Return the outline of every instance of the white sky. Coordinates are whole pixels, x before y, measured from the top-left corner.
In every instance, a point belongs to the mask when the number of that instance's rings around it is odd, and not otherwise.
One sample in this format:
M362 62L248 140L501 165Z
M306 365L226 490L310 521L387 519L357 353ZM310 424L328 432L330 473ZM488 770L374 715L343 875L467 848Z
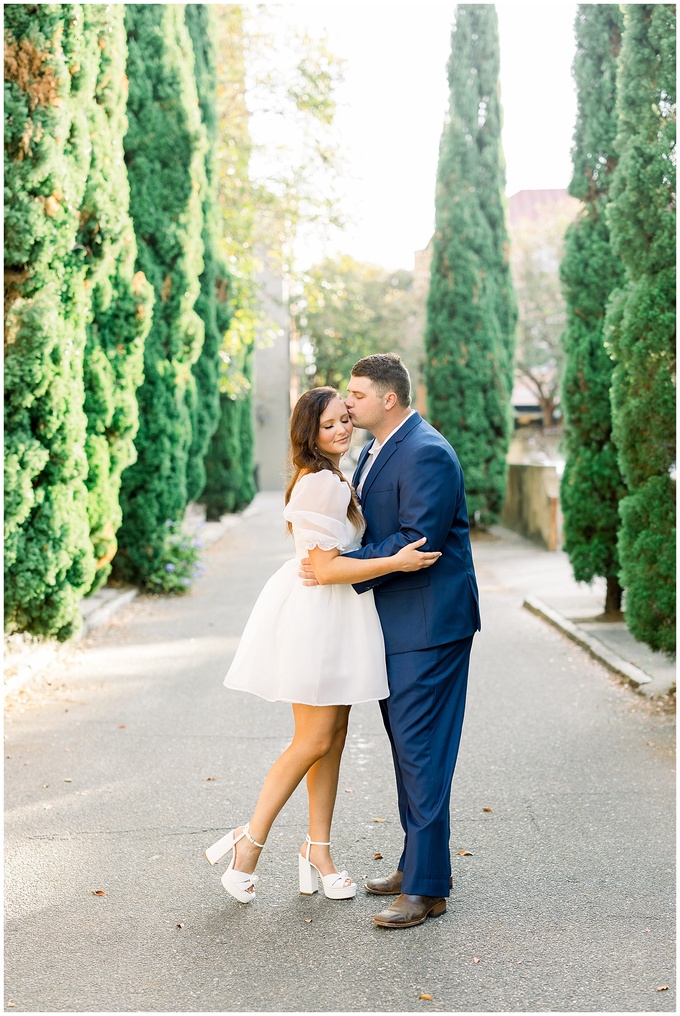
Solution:
M455 3L326 3L282 5L288 16L314 30L327 29L329 49L346 61L345 81L338 94L337 127L350 172L345 182L347 210L355 222L333 245L336 249L389 268L413 268L413 252L426 246L433 230L435 181L439 142L448 99L446 72ZM524 4L503 0L498 4L501 63L501 97L504 113L503 144L507 170L507 195L521 189L566 188L571 176L570 148L577 108L571 72L575 44L573 26L577 5L549 2ZM323 255L323 251L310 246L299 252L300 268Z

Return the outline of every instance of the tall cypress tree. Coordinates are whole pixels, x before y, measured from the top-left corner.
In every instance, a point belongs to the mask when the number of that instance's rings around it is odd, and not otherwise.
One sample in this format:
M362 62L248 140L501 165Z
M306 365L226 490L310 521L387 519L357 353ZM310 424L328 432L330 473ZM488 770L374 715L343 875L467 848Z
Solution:
M624 19L619 5L579 5L575 23L577 47L573 68L577 91L577 117L572 155L574 170L569 192L583 202L580 215L567 230L561 271L567 318L563 341L566 355L561 402L565 415L564 442L566 461L561 487L565 545L576 580L590 582L598 575L607 579L605 614L619 612L622 594L617 547L618 504L625 491L613 439L609 393L614 365L603 339L605 309L610 292L623 281L623 266L611 248L605 212L616 162L616 71Z
M605 329L616 359L612 390L614 436L619 452L619 462L629 492L620 505L621 526L619 541L622 580L626 590L626 619L632 633L655 649L675 652L675 376L676 372L675 325L675 125L676 121L675 4L629 4L624 9L625 22L617 82L618 139L619 162L612 185L608 215L612 245L626 267L625 283L611 295Z
M137 249L129 207L129 189L122 142L127 128L126 114L127 84L125 73L127 50L123 5L88 4L83 7L84 23L94 58L94 87L88 113L91 154L88 177L79 218L77 246L85 260L87 285L91 298L84 363L85 409L87 417L88 503L91 537L97 562L95 589L106 581L117 546L116 535L122 520L119 497L122 472L135 458L134 440L138 425L136 391L142 380L143 343L151 322L152 291L142 272L134 272Z
M129 127L124 143L130 183L130 207L138 243L138 267L153 285L155 296L153 322L144 349L144 381L138 391L140 422L136 444L138 459L124 474L121 492L123 519L114 571L125 580L142 581L158 567L167 532L166 523L181 521L187 502L187 463L192 437L189 403L194 382L191 368L199 356L204 337L203 324L194 307L200 291L199 277L203 269L201 194L205 185L205 140L193 73L194 58L182 4L126 5L125 18L128 37Z
M189 500L197 500L203 492L206 482L205 458L211 439L217 428L220 415L220 401L218 381L222 343L231 318L229 273L219 251L218 227L220 211L217 205L217 172L216 155L218 127L216 105L217 78L215 44L217 25L213 7L206 4L187 4L186 20L192 41L195 60L195 75L202 120L206 130L208 149L206 157L206 185L202 196L204 267L200 280L200 292L195 308L204 323L205 337L200 356L192 368L195 385L191 407L192 429L192 442L188 459L187 494Z
M252 389L254 342L240 342L238 329L232 321L231 338L233 342L230 358L228 377L222 377L220 397L220 418L205 461L207 480L202 497L208 519L218 519L223 513L239 511L248 505L256 493L254 474L254 437L252 413Z
M90 157L87 109L92 100L94 55L80 4L14 4L5 6L5 415L6 437L5 474L5 609L8 628L67 638L80 623L78 602L91 584L95 568L87 512L83 360L89 304L84 261L76 240Z
M469 511L483 523L495 520L503 504L506 479L506 458L511 430L511 402L516 305L510 275L504 201L505 173L501 142L498 27L494 4L459 5L456 11L449 64L450 106L440 145L435 202L436 212L430 287L428 296L426 336L428 407L430 421L455 446L464 469Z
M230 280L229 305L218 301L217 310L221 329L230 328L222 343L219 377L219 420L205 459L206 484L201 497L210 520L245 507L254 497L253 458L254 439L252 401L253 357L258 299L255 280L253 187L249 179L249 163L252 144L249 131L249 112L246 103L245 33L243 9L238 3L218 6L217 29L219 59L217 64L218 88L217 100L219 157L218 200L223 241L222 248L236 267Z

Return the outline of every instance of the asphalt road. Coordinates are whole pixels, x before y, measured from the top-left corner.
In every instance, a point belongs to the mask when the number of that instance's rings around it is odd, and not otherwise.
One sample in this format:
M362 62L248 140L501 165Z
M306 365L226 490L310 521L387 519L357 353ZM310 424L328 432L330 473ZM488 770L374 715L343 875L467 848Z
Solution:
M33 688L13 696L6 710L5 1008L14 1011L451 1012L674 1012L674 719L616 681L584 652L521 606L523 594L494 574L495 541L475 543L484 627L474 646L466 723L452 797L454 883L447 914L406 932L377 929L370 920L383 902L361 891L351 902L298 895L296 852L306 833L304 790L300 788L281 814L262 855L257 902L242 907L224 893L219 880L224 864L212 871L202 857L205 846L248 817L268 766L289 741L290 707L224 690L222 679L255 596L270 573L292 554L280 518L280 497L260 496L257 510L206 552L207 571L188 597L138 599L80 645ZM333 834L335 858L358 879L393 870L401 841L389 753L377 706L365 705L353 709Z

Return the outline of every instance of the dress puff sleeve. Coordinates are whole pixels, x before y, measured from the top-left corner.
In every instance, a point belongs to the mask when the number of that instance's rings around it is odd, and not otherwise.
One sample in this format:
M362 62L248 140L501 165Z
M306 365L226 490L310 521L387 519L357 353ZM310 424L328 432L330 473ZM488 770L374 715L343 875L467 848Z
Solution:
M347 509L350 498L349 486L328 469L306 474L296 482L284 512L284 518L292 524L297 549L308 550L318 546L321 550L343 549L351 542L347 524Z

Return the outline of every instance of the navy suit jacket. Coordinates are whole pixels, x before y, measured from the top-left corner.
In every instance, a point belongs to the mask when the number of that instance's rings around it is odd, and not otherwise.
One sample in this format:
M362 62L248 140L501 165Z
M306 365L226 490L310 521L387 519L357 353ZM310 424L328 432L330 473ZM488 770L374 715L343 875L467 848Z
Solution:
M364 559L388 556L423 536L428 538L422 550L439 550L443 555L431 568L405 574L400 572L353 585L359 594L372 588L384 635L387 655L434 647L471 636L481 627L478 592L471 551L463 474L457 455L448 442L417 413L413 413L383 447L368 474L362 490L361 505L367 526L362 547L346 556ZM356 486L372 441L362 450L354 476Z

